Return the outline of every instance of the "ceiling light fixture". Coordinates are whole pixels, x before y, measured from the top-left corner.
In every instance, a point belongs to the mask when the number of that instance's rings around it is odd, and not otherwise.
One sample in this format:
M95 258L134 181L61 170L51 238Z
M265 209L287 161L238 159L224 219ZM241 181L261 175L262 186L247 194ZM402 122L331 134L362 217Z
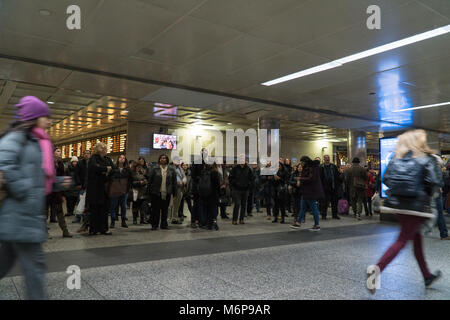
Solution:
M51 101L50 101L46 102L49 104L53 104L52 105L56 103Z
M410 108L402 109L398 110L394 110L391 112L400 112L413 110L424 109L429 108L442 106L446 105L450 105L450 102L446 102L442 103L436 104L422 106Z
M291 80L309 75L342 66L344 64L348 63L381 53L405 46L428 39L442 35L450 32L450 24L442 27L393 42L371 49L358 53L336 60L308 69L291 74L266 82L261 84L265 86L270 86Z

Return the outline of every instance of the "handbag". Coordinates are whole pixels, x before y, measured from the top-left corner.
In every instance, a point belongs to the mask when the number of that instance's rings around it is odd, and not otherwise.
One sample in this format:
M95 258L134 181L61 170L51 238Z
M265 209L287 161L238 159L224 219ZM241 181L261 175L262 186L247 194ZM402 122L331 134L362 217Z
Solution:
M109 197L118 197L125 194L127 191L127 179L125 178L121 179L116 179L109 183L108 194Z
M449 192L446 197L445 202L445 208L450 208L450 192Z
M380 213L381 201L380 197L377 191L372 198L372 205L374 212L378 213L379 211Z
M133 194L133 202L136 202L138 198L139 191L138 190L133 188L132 190Z
M338 202L338 213L341 214L348 214L349 209L349 205L347 200L345 199L340 199Z
M86 192L82 192L84 193L80 194L80 199L75 211L75 214L78 215L82 215L84 211L85 207L86 196Z

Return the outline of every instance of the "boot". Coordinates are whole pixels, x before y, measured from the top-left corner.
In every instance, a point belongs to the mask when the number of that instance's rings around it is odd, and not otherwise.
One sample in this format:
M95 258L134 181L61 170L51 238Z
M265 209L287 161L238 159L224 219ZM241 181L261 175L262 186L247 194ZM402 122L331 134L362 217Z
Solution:
M63 232L63 237L66 238L72 238L73 236L69 233L68 229L64 229Z
M123 220L121 226L121 227L126 228L128 228L128 226L125 221L126 220Z

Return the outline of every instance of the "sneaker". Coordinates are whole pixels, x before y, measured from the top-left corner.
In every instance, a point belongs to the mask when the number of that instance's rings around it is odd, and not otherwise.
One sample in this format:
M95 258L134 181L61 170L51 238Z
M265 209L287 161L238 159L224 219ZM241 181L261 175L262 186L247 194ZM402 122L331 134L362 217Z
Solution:
M426 278L425 281L425 285L426 287L430 287L435 281L441 278L442 274L443 273L439 270L434 273L436 274L432 274L430 278Z
M301 228L301 224L300 224L297 222L294 223L294 224L290 226L291 228L296 229L300 229Z
M320 231L321 230L320 226L314 226L310 229L308 230L312 231Z

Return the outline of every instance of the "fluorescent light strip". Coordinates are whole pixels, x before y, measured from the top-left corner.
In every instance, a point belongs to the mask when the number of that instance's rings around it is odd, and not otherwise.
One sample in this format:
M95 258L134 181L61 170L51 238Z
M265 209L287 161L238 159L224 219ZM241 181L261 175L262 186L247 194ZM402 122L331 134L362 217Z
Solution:
M381 53L401 47L445 34L450 32L450 24L433 30L416 35L400 40L390 43L371 49L358 53L336 60L308 69L284 76L261 84L265 86L270 86L291 80L327 70L341 66L346 63L352 62L358 60Z
M446 105L450 105L450 102L446 102L444 103L435 104L429 105L416 107L404 109L396 110L391 111L393 112L400 112L414 110L429 108L442 106Z

